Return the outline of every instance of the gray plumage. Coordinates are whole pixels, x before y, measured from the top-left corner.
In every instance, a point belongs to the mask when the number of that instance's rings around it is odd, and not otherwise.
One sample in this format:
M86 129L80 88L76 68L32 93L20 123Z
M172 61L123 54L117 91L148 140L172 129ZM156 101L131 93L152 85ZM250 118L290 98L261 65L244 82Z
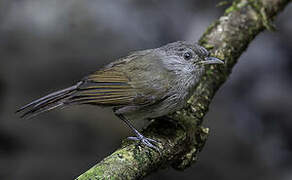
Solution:
M151 144L152 140L144 137L131 125L127 119L135 120L153 118L162 116L180 109L186 104L187 99L191 96L203 73L205 64L216 64L224 62L214 57L210 57L210 53L204 48L198 45L180 41L165 45L159 48L134 52L127 56L111 63L102 69L95 72L87 76L73 86L57 92L50 94L31 103L19 109L17 112L24 111L23 117L30 117L49 110L70 105L88 104L95 105L112 107L116 115L128 124L133 130L136 133L137 137L131 139L142 141L145 145L157 149Z

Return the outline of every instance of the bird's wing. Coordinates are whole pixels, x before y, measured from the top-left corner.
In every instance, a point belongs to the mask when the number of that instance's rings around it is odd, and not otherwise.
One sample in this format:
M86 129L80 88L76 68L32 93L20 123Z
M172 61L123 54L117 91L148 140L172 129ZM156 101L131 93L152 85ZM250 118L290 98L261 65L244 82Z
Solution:
M157 67L158 65L152 57L143 56L136 60L133 55L131 61L127 60L127 64L123 61L115 62L114 64L110 65L103 69L95 72L84 79L82 84L77 88L77 92L69 99L68 98L67 103L72 104L78 103L83 104L93 104L107 106L130 105L146 105L154 103L163 99L168 87L168 81L164 73L161 69ZM137 63L139 60L139 66Z
M101 70L94 73L85 78L82 83L77 89L77 91L71 98L66 101L70 104L72 103L91 104L103 105L107 106L128 104L133 101L136 95L135 89L129 84L129 79L121 72L116 71L112 71L110 69L106 70Z

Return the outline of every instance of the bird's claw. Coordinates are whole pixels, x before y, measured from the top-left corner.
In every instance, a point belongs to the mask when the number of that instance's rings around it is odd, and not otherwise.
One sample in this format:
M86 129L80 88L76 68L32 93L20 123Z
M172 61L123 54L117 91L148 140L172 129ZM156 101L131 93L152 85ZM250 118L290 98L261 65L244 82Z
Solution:
M153 144L153 143L157 143L155 144L159 143L158 141L148 138L144 137L143 135L139 133L140 134L136 134L138 135L134 137L128 137L129 140L139 141L141 143L146 146L159 152L160 152L158 147Z

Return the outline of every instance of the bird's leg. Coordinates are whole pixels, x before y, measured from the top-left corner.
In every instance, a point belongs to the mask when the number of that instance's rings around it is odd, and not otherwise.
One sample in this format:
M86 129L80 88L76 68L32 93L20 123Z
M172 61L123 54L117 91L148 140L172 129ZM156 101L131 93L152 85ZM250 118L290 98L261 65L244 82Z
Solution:
M130 129L137 135L134 137L128 137L128 139L132 140L139 141L146 146L156 150L159 152L159 151L158 147L152 144L153 143L158 143L157 141L149 138L144 137L131 123L126 117L121 114L115 113L117 117L118 117L130 127Z

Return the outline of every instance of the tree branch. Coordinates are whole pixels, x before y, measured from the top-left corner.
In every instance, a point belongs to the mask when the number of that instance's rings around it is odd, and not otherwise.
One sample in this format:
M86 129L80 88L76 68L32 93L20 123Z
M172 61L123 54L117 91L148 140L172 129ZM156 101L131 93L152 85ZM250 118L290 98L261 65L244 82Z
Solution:
M235 0L231 6L225 10L225 14L212 24L206 31L199 41L199 43L209 49L213 55L225 61L225 66L210 66L197 87L195 93L188 102L188 107L164 118L171 118L179 122L179 126L171 123L160 120L153 121L143 132L147 137L160 141L159 147L161 151L160 153L140 145L133 141L123 140L122 147L117 150L77 178L78 180L91 179L134 179L141 178L158 169L170 165L177 169L183 169L191 165L198 157L198 153L202 150L208 135L208 129L201 126L203 118L208 111L208 107L215 93L218 89L226 80L240 55L245 51L248 45L254 38L258 34L265 29L273 29L271 22L274 18L291 0Z

